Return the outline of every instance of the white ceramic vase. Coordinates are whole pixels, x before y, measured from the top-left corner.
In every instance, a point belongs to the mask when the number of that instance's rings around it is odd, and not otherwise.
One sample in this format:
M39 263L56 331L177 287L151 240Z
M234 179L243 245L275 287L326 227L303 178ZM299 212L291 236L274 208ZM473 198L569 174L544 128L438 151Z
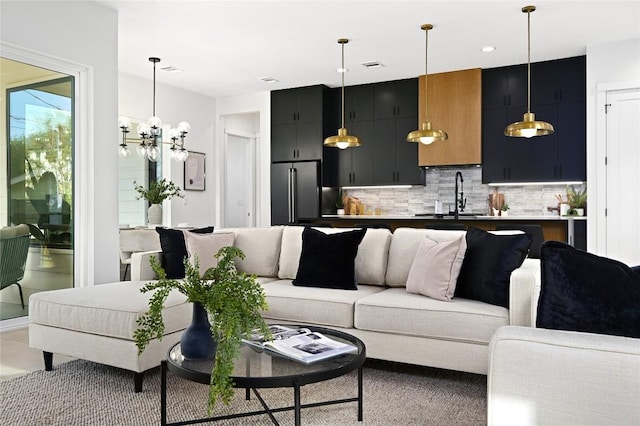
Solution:
M161 225L162 223L162 205L160 204L153 204L149 207L148 212L148 224L151 225Z

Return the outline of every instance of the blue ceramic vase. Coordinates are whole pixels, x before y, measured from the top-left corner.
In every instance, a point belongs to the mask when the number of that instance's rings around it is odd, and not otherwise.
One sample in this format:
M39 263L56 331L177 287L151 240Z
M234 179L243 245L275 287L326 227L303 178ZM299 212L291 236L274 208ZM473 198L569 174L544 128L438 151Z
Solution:
M208 360L214 358L217 346L217 342L212 337L210 329L210 324L206 310L200 303L193 303L193 309L192 322L184 332L180 340L182 355L189 360Z

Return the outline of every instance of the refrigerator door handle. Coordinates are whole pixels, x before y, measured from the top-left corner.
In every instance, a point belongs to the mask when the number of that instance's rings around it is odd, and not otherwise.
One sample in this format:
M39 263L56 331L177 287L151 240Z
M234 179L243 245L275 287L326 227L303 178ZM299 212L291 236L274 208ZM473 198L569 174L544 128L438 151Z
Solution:
M296 219L297 209L296 203L297 189L297 171L294 167L289 170L289 223L295 223Z

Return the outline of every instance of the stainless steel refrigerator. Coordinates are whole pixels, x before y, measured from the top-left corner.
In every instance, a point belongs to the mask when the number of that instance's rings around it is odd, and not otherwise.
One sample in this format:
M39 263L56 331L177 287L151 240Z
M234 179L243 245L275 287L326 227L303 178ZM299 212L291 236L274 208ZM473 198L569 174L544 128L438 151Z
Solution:
M273 225L277 225L297 223L300 218L316 218L320 216L321 196L321 174L319 161L271 163L271 221Z

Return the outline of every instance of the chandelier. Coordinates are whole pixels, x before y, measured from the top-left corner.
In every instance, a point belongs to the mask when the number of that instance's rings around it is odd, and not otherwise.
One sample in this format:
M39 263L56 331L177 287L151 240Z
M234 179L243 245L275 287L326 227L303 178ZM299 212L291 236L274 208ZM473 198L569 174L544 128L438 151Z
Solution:
M153 162L157 162L160 156L160 144L162 144L162 132L161 128L162 124L160 118L156 116L156 64L160 62L160 58L150 56L149 61L153 63L153 116L149 118L147 123L141 123L137 126L136 130L139 140L131 140L127 138L127 134L131 132L131 121L126 117L120 117L118 125L122 134L122 141L119 146L119 150L120 156L125 158L131 155L127 142L137 143L136 151L139 157L146 158ZM189 153L184 147L184 140L187 134L190 130L190 125L186 122L180 122L177 127L169 130L169 138L171 139L170 158L183 162L188 158Z

